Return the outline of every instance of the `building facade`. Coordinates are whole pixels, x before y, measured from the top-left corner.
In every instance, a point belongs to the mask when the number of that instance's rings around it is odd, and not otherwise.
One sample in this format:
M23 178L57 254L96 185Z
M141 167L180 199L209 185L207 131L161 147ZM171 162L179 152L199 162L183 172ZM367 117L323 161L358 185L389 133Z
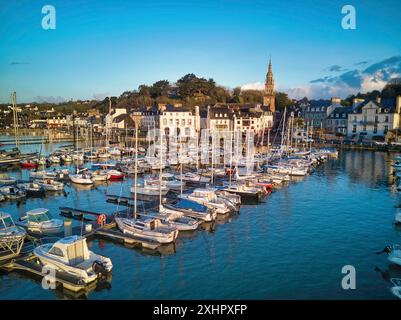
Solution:
M159 112L159 129L162 130L168 134L174 129L176 129L178 133L188 136L191 134L191 130L193 129L198 133L200 129L200 122L199 107L195 107L195 113L189 109L185 108L178 108L171 106L167 106Z
M359 104L348 116L348 136L352 138L368 138L366 139L383 138L389 130L399 129L400 123L401 95L394 99L381 99L380 97L375 100L370 100Z

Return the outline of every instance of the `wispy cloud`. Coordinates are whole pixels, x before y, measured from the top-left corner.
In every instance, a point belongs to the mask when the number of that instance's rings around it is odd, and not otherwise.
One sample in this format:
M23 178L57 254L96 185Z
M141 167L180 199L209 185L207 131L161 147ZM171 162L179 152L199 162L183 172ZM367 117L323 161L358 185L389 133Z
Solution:
M18 61L17 61L10 62L10 65L25 65L30 63L28 62L22 62Z
M334 72L338 72L345 71L346 69L339 65L333 65L331 66L330 66L324 69L323 71Z
M368 64L368 61L361 61L354 64L356 66L360 66Z
M390 79L396 78L401 76L401 56L394 56L369 65L364 69L358 69L348 70L335 76L331 75L327 75L310 81L309 85L303 85L296 88L289 88L284 90L293 98L301 98L305 96L309 98L328 98L335 96L345 97L358 92L366 92L374 90L381 90ZM368 61L361 61L357 63L359 66L366 65ZM331 70L327 69L327 73Z

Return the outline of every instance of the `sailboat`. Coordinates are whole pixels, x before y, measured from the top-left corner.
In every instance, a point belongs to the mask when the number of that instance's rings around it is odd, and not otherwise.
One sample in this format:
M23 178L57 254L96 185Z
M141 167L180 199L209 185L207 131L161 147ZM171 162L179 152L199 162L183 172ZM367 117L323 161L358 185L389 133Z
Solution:
M151 241L155 241L162 244L170 243L175 241L178 235L178 230L176 227L163 223L161 219L154 217L142 217L137 215L137 171L135 171L134 184L134 214L133 218L114 217L118 227L124 234L128 234L135 237L139 237ZM135 121L136 126L135 135L135 141L136 145L135 150L135 166L137 169L138 155L138 149L137 145L138 139L138 129ZM162 196L161 191L162 185L159 183L159 190L160 200Z

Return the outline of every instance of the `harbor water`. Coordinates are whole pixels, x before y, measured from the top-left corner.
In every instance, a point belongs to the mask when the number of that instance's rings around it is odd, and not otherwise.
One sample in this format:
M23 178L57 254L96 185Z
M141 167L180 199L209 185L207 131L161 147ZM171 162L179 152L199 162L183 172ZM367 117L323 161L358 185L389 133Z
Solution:
M100 284L86 293L75 296L61 290L44 290L41 285L41 280L19 272L0 272L0 299L63 299L76 298L99 299L395 299L390 290L390 278L401 278L401 268L390 264L384 255L374 254L390 244L401 243L401 230L393 224L396 208L400 203L400 198L393 184L391 161L395 155L387 153L349 150L340 152L338 159L331 159L317 168L310 176L292 181L274 192L258 205L243 205L239 214L230 216L193 233L179 235L176 245L167 247L163 252L151 253L131 248L103 239L89 241L90 250L111 258L114 266L110 284ZM81 187L68 184L63 193L41 199L29 198L21 203L6 202L0 203L0 211L10 212L16 219L28 210L40 207L49 208L54 217L59 217L59 206L68 206L111 214L125 208L106 202L105 194L119 194L127 196L134 181L130 177L122 182L112 182L91 187ZM353 265L356 271L356 290L344 290L340 284L343 278L342 269L344 265ZM29 172L16 169L8 173L18 178L27 179Z

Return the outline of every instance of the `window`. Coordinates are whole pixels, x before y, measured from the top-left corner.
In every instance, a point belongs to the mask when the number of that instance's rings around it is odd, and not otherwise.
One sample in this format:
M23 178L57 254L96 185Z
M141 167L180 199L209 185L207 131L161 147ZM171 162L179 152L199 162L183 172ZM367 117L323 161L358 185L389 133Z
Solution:
M378 116L376 114L375 119L375 123L378 123Z
M363 129L361 130L366 131L366 125L363 125Z
M384 132L382 133L386 134L388 131L388 125L387 125L385 126L384 127Z
M389 117L387 116L385 116L385 122L388 123L389 121Z
M167 125L167 119L163 119L163 125Z
M173 123L173 119L169 119L169 123L172 127Z
M185 126L185 119L182 119L181 121L181 125L184 126Z
M60 251L62 250L56 247L53 247L50 251L49 253L54 255L62 257L64 256L62 251Z
M190 119L188 119L188 125L192 125L192 120Z
M356 122L357 120L357 116L354 116L354 120L352 121Z
M356 133L356 125L353 125L352 132L355 133Z
M373 133L377 133L377 124L374 125Z

